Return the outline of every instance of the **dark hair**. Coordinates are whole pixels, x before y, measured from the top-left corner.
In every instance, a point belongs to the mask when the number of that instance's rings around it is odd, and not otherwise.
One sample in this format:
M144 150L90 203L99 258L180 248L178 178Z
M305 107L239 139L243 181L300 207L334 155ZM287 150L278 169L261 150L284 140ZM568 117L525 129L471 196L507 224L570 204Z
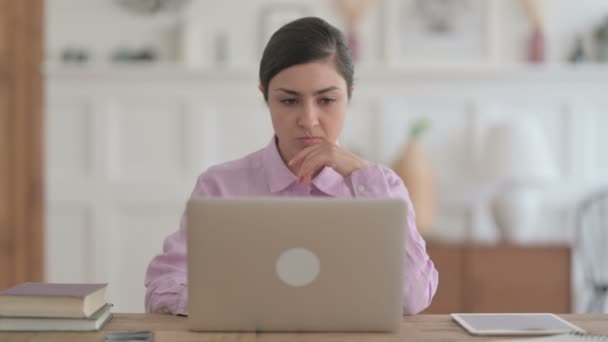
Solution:
M283 26L272 35L264 50L260 65L259 76L264 93L264 99L268 101L268 87L272 78L282 70L292 66L322 60L333 60L338 72L346 80L348 97L350 98L354 75L354 67L350 51L346 43L342 32L324 20L316 17L304 17L291 22Z

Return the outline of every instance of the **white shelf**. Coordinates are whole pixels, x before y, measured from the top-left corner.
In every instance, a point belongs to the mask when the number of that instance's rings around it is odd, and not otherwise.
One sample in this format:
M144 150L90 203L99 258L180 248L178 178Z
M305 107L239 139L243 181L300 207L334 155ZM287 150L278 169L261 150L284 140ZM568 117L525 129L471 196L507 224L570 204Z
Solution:
M243 68L230 68L226 67L206 68L191 68L175 63L158 63L105 64L81 64L66 65L46 63L43 68L43 73L48 79L52 79L109 80L149 80L153 79L172 80L215 80L219 79L232 80L257 80L257 67Z
M565 81L590 82L608 82L608 64L586 64L582 65L549 65L471 66L443 67L430 65L401 67L386 67L361 66L356 68L355 77L357 81L374 81L427 80L463 81L471 80L520 81L550 81L561 82ZM198 80L251 81L258 82L258 65L253 65L246 67L189 68L182 65L169 63L155 63L145 64L136 64L63 65L53 64L44 65L44 73L47 79L58 80L156 80Z
M588 65L499 65L450 67L430 66L421 66L369 69L360 69L358 73L360 80L399 80L403 79L412 80L442 80L459 82L468 80L517 81L575 81L608 82L608 64L602 65L598 64Z

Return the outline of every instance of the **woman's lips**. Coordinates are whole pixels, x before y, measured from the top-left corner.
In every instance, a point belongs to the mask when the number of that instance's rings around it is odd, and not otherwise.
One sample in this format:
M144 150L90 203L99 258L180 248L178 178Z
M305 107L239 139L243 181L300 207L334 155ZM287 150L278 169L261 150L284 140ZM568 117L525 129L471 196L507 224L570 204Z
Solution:
M303 137L297 139L305 145L310 146L308 145L313 145L321 142L322 140L321 138L317 137Z

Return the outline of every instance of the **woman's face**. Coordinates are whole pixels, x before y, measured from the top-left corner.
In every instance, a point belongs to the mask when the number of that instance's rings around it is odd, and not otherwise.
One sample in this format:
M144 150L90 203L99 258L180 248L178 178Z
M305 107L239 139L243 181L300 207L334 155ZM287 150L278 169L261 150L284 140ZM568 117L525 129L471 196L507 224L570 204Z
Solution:
M275 133L279 141L278 145L283 159L287 162L303 149L314 144L324 141L336 144L343 127L348 100L346 80L337 72L333 63L321 61L295 65L281 71L272 78L268 87L268 104Z

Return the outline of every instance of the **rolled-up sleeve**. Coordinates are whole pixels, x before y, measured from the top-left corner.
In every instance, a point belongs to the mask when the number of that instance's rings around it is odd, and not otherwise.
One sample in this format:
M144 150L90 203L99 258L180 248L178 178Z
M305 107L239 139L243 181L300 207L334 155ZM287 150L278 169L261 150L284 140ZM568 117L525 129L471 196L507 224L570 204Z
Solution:
M147 270L145 282L146 289L145 306L146 312L153 313L179 314L183 315L187 315L187 293L186 242L185 232L186 219L185 214L182 217L179 230L166 238L163 245L163 253L155 257L150 263Z
M145 311L151 313L162 313L178 315L188 315L188 310L187 306L188 300L187 271L187 250L186 235L187 219L185 213L182 216L179 229L164 240L162 253L153 258L148 267L145 278L146 295L145 296ZM198 179L191 196L213 196L212 186L210 187L203 174Z
M408 212L407 217L405 248L403 303L403 314L408 315L414 315L426 309L431 303L438 287L438 273L426 251L426 243L419 233L416 226L414 209L407 190L402 181L393 171L386 167L374 163L369 166L354 172L349 176L352 190L356 197L387 197L403 199L406 203Z

